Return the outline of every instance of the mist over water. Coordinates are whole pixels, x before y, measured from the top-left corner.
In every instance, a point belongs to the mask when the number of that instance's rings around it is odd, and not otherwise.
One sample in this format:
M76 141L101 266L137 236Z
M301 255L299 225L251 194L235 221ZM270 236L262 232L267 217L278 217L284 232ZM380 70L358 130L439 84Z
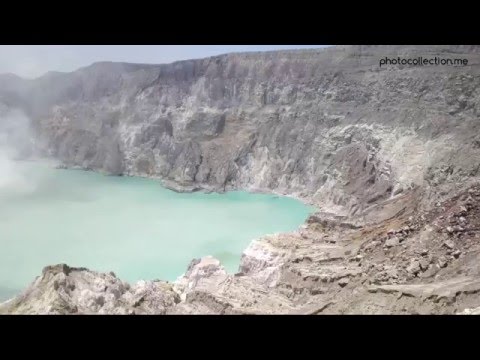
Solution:
M231 192L226 194L178 193L163 188L157 181L139 178L105 176L97 173L74 170L57 170L43 163L7 160L3 158L1 163L0 212L0 299L5 299L20 291L38 276L44 266L59 263L66 263L72 266L82 266L99 271L113 271L124 280L132 282L142 279L155 279L174 280L184 272L192 259L207 255L218 257L230 272L237 271L241 254L252 239L271 233L295 230L306 218L313 209L291 198L241 192Z
M0 148L0 192L4 193L8 192L13 195L15 193L26 193L33 192L35 188L35 184L29 176L27 170L19 166L18 162L14 161L7 155L8 151L2 151Z
M16 160L28 158L34 155L33 150L34 143L30 125L30 120L22 111L14 109L9 109L5 107L0 107L0 190L4 192L8 191L13 193L33 191L35 185L27 172L28 169L21 167Z

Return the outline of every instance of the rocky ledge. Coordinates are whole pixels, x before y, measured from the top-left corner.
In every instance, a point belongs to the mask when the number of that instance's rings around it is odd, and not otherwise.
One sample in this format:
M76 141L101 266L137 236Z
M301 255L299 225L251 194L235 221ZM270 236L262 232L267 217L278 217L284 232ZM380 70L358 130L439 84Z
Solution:
M297 232L271 235L253 241L243 254L238 273L228 274L217 259L207 257L192 261L185 274L173 283L162 281L140 281L133 285L124 282L112 273L100 273L83 268L72 268L64 264L46 267L41 274L22 294L0 306L0 313L21 314L319 314L480 314L480 268L477 263L480 256L480 184L471 184L426 212L419 209L416 200L418 196L414 190L400 195L367 214L377 219L383 214L394 214L384 221L372 222L360 227L335 217L320 213L313 215Z

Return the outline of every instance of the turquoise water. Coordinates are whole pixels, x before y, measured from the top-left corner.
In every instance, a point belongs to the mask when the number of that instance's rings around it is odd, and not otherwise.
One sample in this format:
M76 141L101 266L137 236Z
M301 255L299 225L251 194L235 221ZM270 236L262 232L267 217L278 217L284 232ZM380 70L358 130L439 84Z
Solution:
M24 288L40 274L43 267L51 264L66 263L72 266L81 266L100 271L114 271L120 278L131 282L141 279L157 279L174 280L184 272L192 259L207 255L217 257L230 272L237 270L241 254L251 240L265 234L295 230L314 209L292 198L242 192L230 192L225 194L177 193L164 188L156 180L128 177L113 177L91 172L75 170L57 170L40 163L22 162L0 166L0 263L0 298L6 298Z

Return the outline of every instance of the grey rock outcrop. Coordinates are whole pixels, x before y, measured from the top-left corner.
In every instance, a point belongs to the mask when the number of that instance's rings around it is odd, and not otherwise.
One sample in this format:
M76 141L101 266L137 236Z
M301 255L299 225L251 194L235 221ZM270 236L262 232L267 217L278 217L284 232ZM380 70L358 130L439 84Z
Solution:
M168 308L180 301L179 296L168 283L160 281L141 281L132 286L120 280L112 273L107 274L91 271L84 268L72 268L64 264L54 265L43 269L42 273L23 294L14 299L0 305L0 313L21 314L140 314L148 313L164 314Z

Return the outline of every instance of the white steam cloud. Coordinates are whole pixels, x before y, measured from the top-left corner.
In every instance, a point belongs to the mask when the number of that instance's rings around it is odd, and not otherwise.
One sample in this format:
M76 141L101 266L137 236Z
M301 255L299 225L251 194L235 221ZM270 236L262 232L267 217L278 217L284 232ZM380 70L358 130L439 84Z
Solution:
M0 109L0 190L2 193L11 192L28 192L33 191L34 185L30 180L22 165L18 160L26 159L31 156L33 145L30 128L30 122L27 116L22 112L18 110L11 110L2 106Z

